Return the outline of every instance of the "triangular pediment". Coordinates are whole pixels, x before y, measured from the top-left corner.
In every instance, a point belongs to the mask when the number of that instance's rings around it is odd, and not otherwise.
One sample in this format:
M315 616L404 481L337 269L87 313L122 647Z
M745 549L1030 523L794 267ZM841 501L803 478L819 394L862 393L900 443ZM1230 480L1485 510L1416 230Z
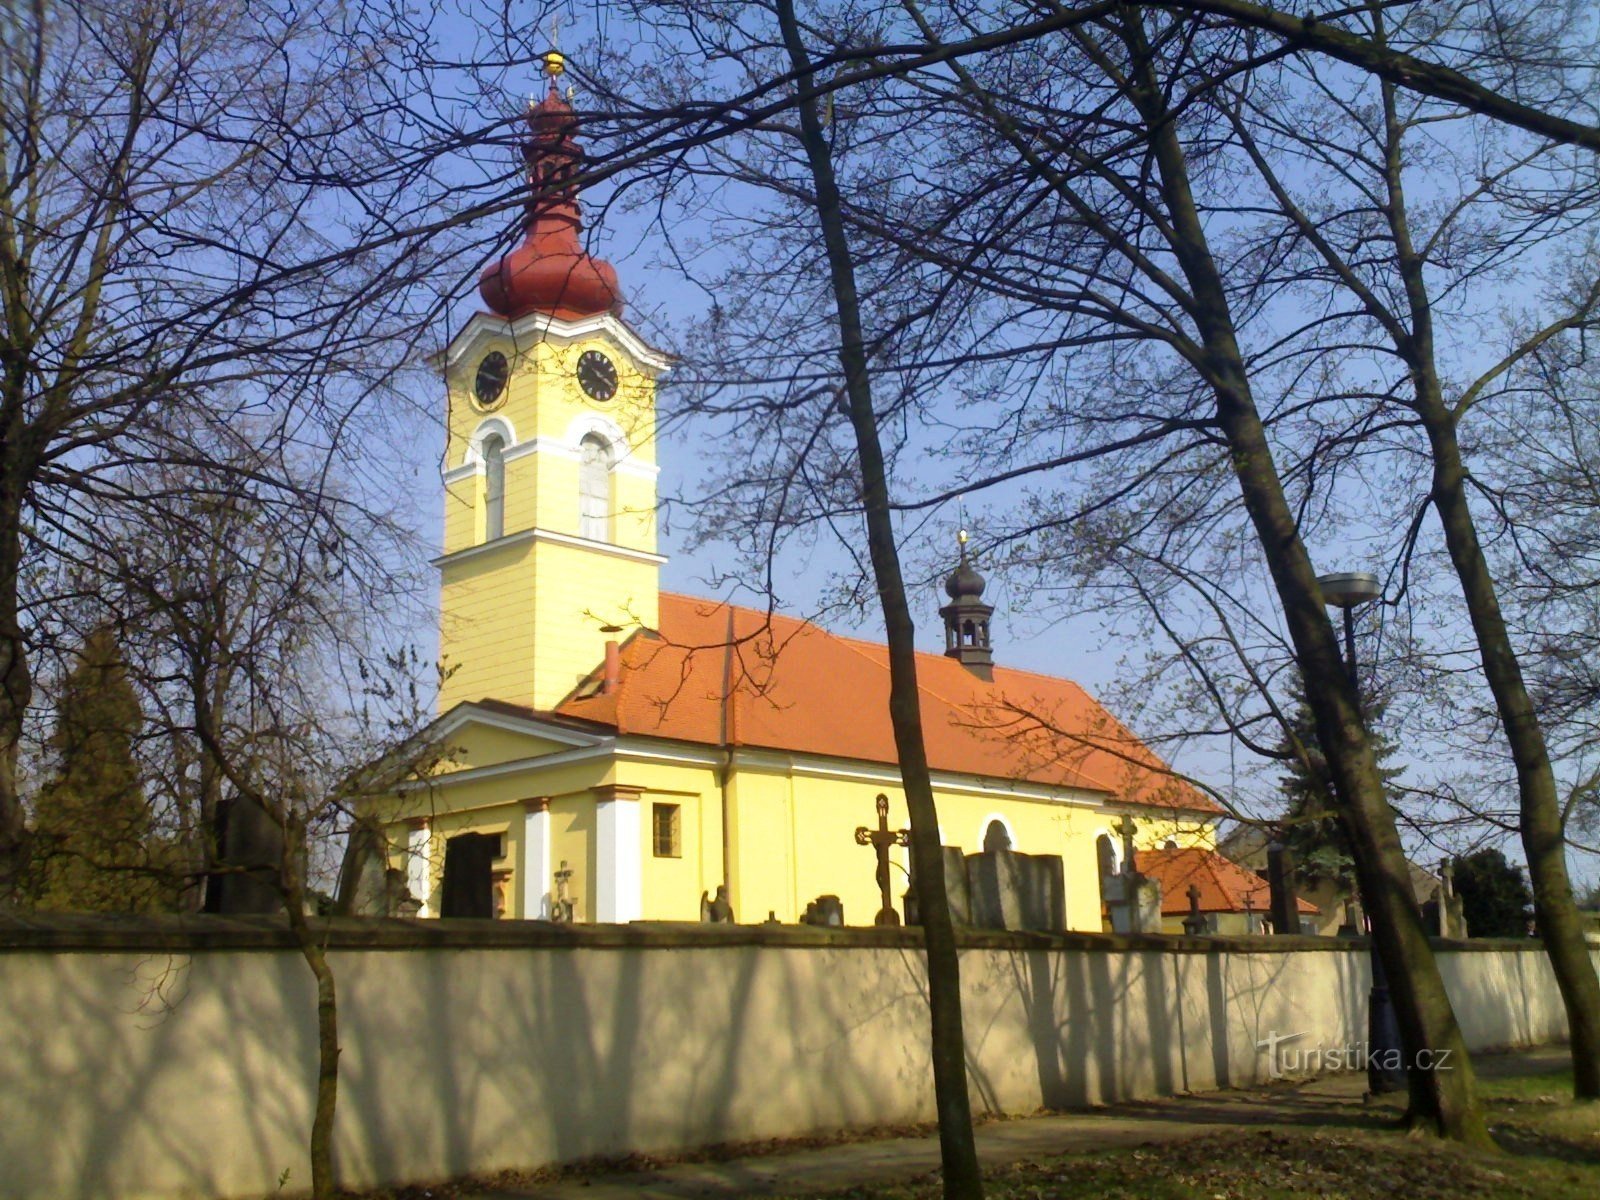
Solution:
M591 749L614 740L609 731L591 731L576 723L552 719L517 706L491 701L458 703L368 770L379 791L402 780L437 779L465 771L498 767L513 763L535 765L538 759Z

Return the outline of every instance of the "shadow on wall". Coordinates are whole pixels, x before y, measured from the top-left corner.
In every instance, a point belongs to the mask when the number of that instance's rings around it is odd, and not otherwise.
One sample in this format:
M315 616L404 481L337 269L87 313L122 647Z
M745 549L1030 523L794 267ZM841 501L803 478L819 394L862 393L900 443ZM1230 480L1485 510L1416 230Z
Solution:
M931 1110L920 955L814 947L790 950L736 945L693 951L571 950L518 956L495 950L423 951L423 961L380 962L346 954L336 966L346 983L339 1160L344 1179L411 1179L624 1153L920 1119Z
M0 1039L0 1195L23 1197L109 1197L127 1193L237 1195L274 1187L285 1172L291 1185L310 1184L304 1142L310 1119L315 1057L313 989L303 961L294 955L212 953L187 954L30 954L26 969L10 954L0 975L0 994L11 1036Z
M1292 986L1291 955L1266 953L1234 955L1222 950L1182 953L1169 948L1074 954L1040 949L1011 955L1006 986L1022 1012L1039 1104L1049 1108L1074 1108L1138 1097L1234 1086L1265 1078L1265 1064L1255 1044L1274 1029L1287 1032L1298 1011L1343 1032L1364 1009L1365 975L1342 954L1316 961L1315 977L1303 981L1322 994L1310 1005ZM1009 1060L973 1036L969 1025L969 1062L975 1089L988 1111L1016 1111L1020 1080L1003 1089L994 1077L995 1065ZM1345 978L1359 976L1359 987Z
M432 1178L590 1157L929 1119L933 1114L924 959L914 931L734 927L554 927L527 922L349 922L329 927L341 1003L342 1055L337 1161L342 1180L352 1186ZM199 1194L238 1197L303 1186L316 1054L312 982L298 955L264 922L254 945L186 954L117 948L110 940L70 951L6 947L0 1002L14 1019L0 1030L0 1195L21 1198ZM1304 939L1179 939L1156 936L972 934L964 939L962 961L969 1076L978 1108L1015 1113L1251 1082L1266 1074L1257 1042L1270 1033L1304 1032L1325 1046L1360 1040L1365 1010L1365 947ZM1545 959L1526 948L1444 956L1457 1003L1477 1010L1468 1037L1482 1044L1557 1037L1564 1028Z

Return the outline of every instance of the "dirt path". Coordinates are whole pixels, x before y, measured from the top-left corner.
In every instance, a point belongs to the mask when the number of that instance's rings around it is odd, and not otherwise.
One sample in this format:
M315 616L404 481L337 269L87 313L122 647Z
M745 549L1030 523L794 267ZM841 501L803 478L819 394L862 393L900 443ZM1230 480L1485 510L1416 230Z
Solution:
M986 1165L1005 1165L1037 1156L1167 1143L1216 1134L1220 1128L1314 1127L1374 1128L1391 1124L1399 1114L1398 1098L1364 1101L1365 1075L1343 1074L1301 1082L1166 1098L1083 1111L986 1122L975 1131L980 1156ZM462 1191L463 1200L716 1200L823 1191L913 1179L938 1169L938 1142L934 1137L906 1137L851 1143L716 1162L686 1163L650 1170L572 1178L522 1189ZM1486 1078L1561 1069L1567 1062L1565 1049L1554 1048L1507 1055L1475 1057L1474 1065Z

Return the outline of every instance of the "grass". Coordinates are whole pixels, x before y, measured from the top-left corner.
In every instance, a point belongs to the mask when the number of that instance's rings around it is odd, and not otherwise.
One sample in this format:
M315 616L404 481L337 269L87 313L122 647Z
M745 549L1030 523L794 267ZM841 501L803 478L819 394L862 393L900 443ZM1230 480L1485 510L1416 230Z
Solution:
M1492 1127L1503 1153L1479 1153L1433 1139L1407 1135L1392 1125L1394 1110L1352 1110L1336 1126L1295 1128L1271 1127L1210 1131L1185 1140L1107 1152L1067 1154L986 1171L987 1200L1301 1200L1445 1200L1460 1197L1488 1200L1591 1200L1600 1195L1600 1106L1572 1103L1570 1071L1486 1076L1482 1084ZM849 1189L827 1194L825 1200L939 1200L938 1179L927 1177L904 1185Z
M1600 1104L1578 1105L1571 1102L1571 1071L1558 1053L1535 1062L1526 1056L1481 1056L1474 1060L1494 1135L1503 1152L1482 1153L1400 1131L1397 1103L1363 1104L1358 1076L1318 1093L1292 1085L1258 1094L1264 1102L1253 1114L1235 1109L1209 1126L1202 1111L1192 1111L1195 1133L1112 1150L1069 1153L985 1169L986 1200L1447 1200L1458 1196L1493 1200L1596 1200L1600 1195ZM707 1163L898 1136L929 1136L932 1126L911 1126L705 1148L673 1155L635 1156L343 1195L363 1200L432 1200L497 1194L520 1195L557 1182L578 1183L619 1170L653 1171L679 1163ZM894 1185L857 1186L840 1191L791 1193L791 1200L941 1200L937 1174ZM1208 1098L1198 1096L1182 1103L1204 1110Z
M1097 1155L1071 1155L1019 1164L986 1173L987 1200L1285 1200L1314 1197L1347 1200L1439 1200L1456 1197L1591 1200L1600 1192L1600 1165L1524 1153L1496 1155L1478 1154L1394 1134L1327 1134L1297 1130L1260 1129ZM940 1195L937 1181L925 1180L913 1184L830 1193L828 1200L934 1200Z

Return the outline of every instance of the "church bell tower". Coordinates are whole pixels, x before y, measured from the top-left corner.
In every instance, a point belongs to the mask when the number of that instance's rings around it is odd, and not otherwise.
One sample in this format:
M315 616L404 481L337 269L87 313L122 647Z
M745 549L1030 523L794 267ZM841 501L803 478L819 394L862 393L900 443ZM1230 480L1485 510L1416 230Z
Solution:
M439 358L449 396L443 554L434 561L441 575L441 712L463 701L494 699L543 710L553 708L604 658L606 641L657 623L660 557L656 543L655 382L670 362L626 325L616 271L585 251L576 179L583 162L576 115L557 85L564 61L554 51L545 57L549 94L528 109L522 151L528 187L521 242L483 272L478 289L488 311L475 314Z
M981 597L987 583L971 564L968 555L966 530L959 532L960 558L956 570L946 579L945 588L951 602L940 609L946 632L946 656L955 658L981 679L993 681L990 627L994 607L984 603Z

